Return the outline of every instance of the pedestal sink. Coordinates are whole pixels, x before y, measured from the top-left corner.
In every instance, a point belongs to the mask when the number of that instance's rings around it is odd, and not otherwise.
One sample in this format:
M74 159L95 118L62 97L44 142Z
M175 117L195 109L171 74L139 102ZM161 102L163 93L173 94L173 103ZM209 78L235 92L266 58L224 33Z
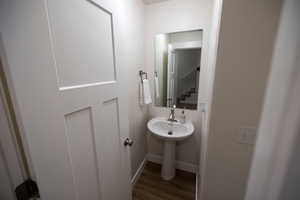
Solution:
M185 139L192 135L194 131L194 127L192 123L187 121L186 123L172 122L169 121L165 118L159 117L151 119L148 123L147 126L150 132L155 136L163 140L164 140L164 151L162 167L161 175L164 180L171 180L175 175L175 153L176 141L184 140Z

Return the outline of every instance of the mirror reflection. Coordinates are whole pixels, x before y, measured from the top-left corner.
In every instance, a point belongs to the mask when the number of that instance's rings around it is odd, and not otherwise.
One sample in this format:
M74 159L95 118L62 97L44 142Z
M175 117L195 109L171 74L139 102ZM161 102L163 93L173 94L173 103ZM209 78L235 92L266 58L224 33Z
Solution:
M154 71L155 83L155 106L170 107L174 105L178 108L193 109L197 109L198 94L200 71L202 40L203 30L192 30L194 31L175 32L173 33L159 34L155 36L155 67Z

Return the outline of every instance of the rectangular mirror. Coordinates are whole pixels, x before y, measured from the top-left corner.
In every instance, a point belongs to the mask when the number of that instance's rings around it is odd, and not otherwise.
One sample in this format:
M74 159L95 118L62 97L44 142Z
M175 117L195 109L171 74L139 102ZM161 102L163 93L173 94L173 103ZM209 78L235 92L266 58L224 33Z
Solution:
M159 34L155 36L155 67L154 71L155 97L155 105L162 107L169 107L174 105L178 108L193 109L197 109L200 70L203 30L192 30L194 31L175 32L173 33Z

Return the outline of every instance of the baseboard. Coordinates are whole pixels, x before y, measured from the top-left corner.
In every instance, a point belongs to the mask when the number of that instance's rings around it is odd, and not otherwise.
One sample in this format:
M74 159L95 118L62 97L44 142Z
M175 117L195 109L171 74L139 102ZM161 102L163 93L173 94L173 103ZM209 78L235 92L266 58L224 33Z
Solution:
M147 160L145 157L144 159L137 170L133 177L132 176L131 183L132 187L134 186L141 175L141 173L142 173L147 161Z
M197 169L198 169L197 165L181 161L177 161L179 160L175 161L175 168L178 169L189 172L197 174L195 173L197 173ZM160 164L162 163L162 156L153 154L147 154L147 160L155 163Z
M199 193L199 183L200 177L199 173L196 173L196 191L195 189L196 193L195 196L195 200L198 200L200 196Z

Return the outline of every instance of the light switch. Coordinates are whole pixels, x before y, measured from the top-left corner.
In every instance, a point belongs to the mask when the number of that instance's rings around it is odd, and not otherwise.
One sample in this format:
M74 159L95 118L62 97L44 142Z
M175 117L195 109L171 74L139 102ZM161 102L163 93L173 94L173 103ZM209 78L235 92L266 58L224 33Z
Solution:
M248 144L252 145L255 144L257 132L257 129L254 127L248 127L244 126L239 129L238 138L238 142L242 144Z

